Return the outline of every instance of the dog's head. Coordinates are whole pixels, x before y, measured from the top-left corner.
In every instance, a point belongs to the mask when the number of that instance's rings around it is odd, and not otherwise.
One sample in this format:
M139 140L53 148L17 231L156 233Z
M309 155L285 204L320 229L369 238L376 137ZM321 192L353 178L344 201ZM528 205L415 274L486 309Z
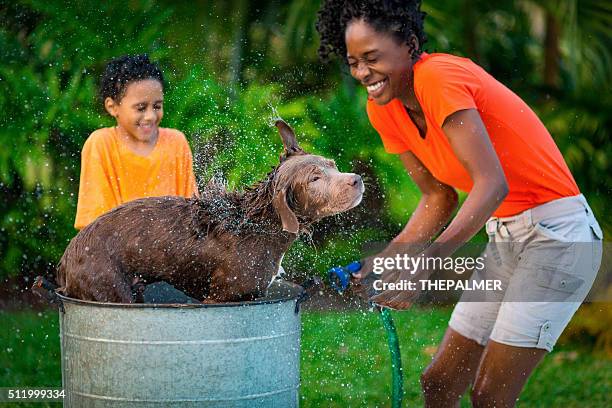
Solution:
M279 131L284 145L284 151L281 157L281 162L276 171L274 180L273 205L282 222L283 229L291 233L299 233L299 216L313 221L348 210L358 205L361 201L364 190L364 185L360 176L353 173L343 173L339 172L334 162L323 157L309 154L301 149L291 127L281 119L276 119L275 124Z

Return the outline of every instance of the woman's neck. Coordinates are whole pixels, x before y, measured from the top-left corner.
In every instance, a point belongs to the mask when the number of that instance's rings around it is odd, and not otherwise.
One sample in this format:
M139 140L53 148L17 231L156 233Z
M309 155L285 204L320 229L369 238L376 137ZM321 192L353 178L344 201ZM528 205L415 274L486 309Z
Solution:
M412 69L407 79L407 83L406 90L405 94L399 98L405 108L413 112L418 114L422 112L420 104L416 96L414 89L414 72Z

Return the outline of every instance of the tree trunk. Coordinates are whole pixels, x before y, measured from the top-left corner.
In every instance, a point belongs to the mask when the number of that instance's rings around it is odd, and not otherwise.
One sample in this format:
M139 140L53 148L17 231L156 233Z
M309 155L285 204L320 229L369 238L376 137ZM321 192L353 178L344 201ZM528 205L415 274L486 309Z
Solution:
M546 11L546 20L544 46L544 84L550 88L557 88L559 80L559 73L560 53L559 46L560 28L558 20L550 11Z
M234 19L235 29L232 41L232 50L230 64L230 83L233 91L235 91L242 81L242 65L245 47L245 39L248 34L245 26L248 13L248 2L245 0L235 0L234 15Z
M462 9L463 11L463 37L467 56L476 61L479 60L476 31L477 18L475 12L475 6L473 0L464 0Z

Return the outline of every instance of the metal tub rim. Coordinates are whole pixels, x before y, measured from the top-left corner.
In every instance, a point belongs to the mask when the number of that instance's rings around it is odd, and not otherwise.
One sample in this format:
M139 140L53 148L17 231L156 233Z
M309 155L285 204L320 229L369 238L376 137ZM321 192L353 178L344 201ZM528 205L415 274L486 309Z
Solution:
M157 309L161 308L180 309L217 308L224 307L242 307L266 304L273 304L296 300L300 300L304 295L305 291L303 287L291 282L278 280L271 284L281 287L286 292L274 296L268 295L252 301L229 302L209 304L201 303L130 303L100 302L73 298L57 293L55 294L62 302L86 306L99 307L126 308L144 308Z

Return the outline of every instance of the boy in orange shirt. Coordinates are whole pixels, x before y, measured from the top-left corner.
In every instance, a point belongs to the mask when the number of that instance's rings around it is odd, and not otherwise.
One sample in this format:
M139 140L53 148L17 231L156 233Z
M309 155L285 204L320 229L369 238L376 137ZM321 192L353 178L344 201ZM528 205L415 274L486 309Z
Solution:
M75 228L80 230L92 222L99 216L124 203L139 198L169 195L189 197L198 194L192 166L192 154L184 134L174 129L160 128L159 124L163 116L163 99L164 83L162 71L144 55L119 57L108 63L101 81L101 94L106 111L117 120L116 127L98 129L91 134L85 143L82 152L80 181Z

